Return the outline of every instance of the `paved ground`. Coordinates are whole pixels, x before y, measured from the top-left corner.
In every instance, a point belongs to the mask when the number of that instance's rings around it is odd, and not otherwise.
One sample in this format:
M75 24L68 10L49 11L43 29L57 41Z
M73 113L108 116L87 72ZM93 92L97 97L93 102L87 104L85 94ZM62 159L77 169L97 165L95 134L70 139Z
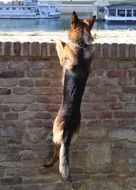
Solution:
M16 41L25 42L32 42L36 41L41 42L50 42L54 39L57 38L61 39L65 41L67 40L67 33L66 31L64 32L49 32L25 33L0 33L0 40L1 42L8 41L12 42ZM93 30L92 33L95 37L95 43L123 43L132 44L136 44L136 30L126 30L108 31L102 30L104 31Z

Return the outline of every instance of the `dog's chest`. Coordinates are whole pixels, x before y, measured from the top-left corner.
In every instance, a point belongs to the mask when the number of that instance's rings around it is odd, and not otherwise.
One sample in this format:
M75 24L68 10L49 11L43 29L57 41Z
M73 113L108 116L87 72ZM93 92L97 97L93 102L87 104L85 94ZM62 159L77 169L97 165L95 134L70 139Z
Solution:
M85 66L86 64L86 66L90 65L92 54L92 47L90 46L91 47L87 47L78 49L77 54L77 61L78 59L77 63L83 66Z

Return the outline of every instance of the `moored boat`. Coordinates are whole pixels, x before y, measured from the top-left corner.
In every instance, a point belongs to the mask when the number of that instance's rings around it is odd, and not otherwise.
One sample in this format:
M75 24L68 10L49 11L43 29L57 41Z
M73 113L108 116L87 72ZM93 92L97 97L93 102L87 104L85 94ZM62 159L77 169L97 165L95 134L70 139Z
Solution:
M26 0L22 1L15 1L4 3L6 2L0 2L0 18L12 18L19 19L17 18L24 19L28 19L28 18L32 19L49 18L55 18L59 17L61 13L60 12L56 7L55 5L50 4L43 2L39 2L36 0Z

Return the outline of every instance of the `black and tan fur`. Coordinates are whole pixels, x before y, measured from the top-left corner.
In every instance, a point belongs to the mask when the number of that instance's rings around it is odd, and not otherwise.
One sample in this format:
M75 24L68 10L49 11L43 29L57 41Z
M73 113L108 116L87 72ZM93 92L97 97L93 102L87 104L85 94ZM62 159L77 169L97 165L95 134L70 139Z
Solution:
M76 12L73 12L71 19L70 27L68 33L68 37L69 41L67 44L58 40L56 44L57 53L60 60L60 63L63 69L63 97L61 105L58 113L55 119L53 126L53 141L55 145L54 156L48 164L45 164L45 167L51 167L59 158L59 170L62 176L62 178L68 181L71 181L71 176L69 166L69 150L70 144L75 142L78 136L80 125L81 116L80 109L82 97L84 92L86 83L90 70L90 66L93 55L92 41L92 37L90 32L92 28L95 21L95 15L90 19L82 20L78 18Z

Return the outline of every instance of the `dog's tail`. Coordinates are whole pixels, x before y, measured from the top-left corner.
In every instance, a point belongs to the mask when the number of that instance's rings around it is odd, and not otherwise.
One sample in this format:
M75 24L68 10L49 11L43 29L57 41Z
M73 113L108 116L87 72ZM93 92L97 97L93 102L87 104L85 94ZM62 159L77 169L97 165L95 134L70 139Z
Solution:
M63 134L63 138L61 144L60 150L60 154L59 159L60 157L59 164L59 170L61 174L63 179L67 181L72 182L71 173L70 175L69 160L69 150L71 139L73 134L72 131L66 128L65 127Z

